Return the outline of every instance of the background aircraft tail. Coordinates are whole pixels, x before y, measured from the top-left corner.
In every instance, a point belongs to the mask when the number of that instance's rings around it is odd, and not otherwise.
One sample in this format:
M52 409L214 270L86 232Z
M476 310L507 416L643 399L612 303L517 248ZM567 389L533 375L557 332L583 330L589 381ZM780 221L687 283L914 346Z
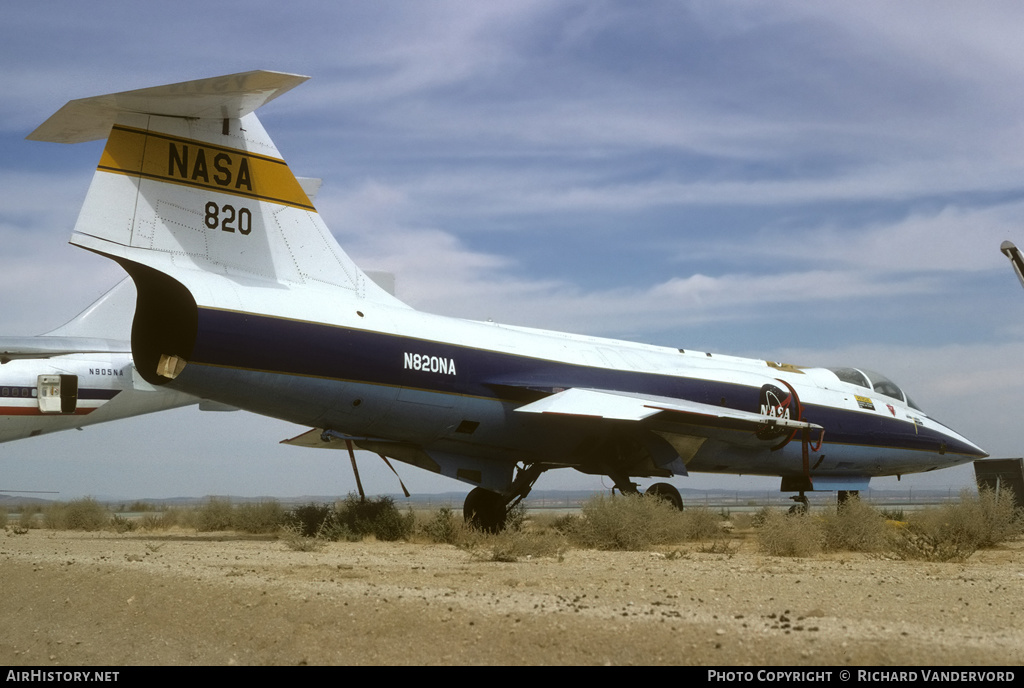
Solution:
M127 342L130 338L130 324L135 302L135 289L130 279L125 278L71 320L57 328L40 336L55 337L71 337L104 338Z

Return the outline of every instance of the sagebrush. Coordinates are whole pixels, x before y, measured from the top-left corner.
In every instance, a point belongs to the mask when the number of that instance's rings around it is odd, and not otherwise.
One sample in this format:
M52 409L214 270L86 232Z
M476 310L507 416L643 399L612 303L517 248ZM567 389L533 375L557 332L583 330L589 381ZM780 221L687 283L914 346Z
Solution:
M963 561L979 549L992 547L1020 536L1024 529L1024 519L1015 505L1012 492L1004 489L998 497L990 490L983 489L977 492L965 489L956 502L899 514L904 520L896 522L891 519L893 512L882 512L856 499L816 514L796 515L764 508L753 518L760 548L765 553L779 556L806 557L822 551L883 552L898 558L934 561Z
M887 528L885 515L858 498L851 498L845 502L825 511L819 518L822 539L821 546L826 551L878 552L886 549L890 541L891 529Z
M592 498L583 504L580 517L564 518L557 526L573 543L583 547L606 550L642 550L655 546L676 544L687 541L712 539L721 536L720 518L706 508L700 507L679 511L665 500L652 498L637 494L608 496L600 495Z
M757 541L762 552L775 556L806 557L816 554L823 549L823 535L820 522L816 517L802 513L788 513L775 509L762 509L754 520L757 530Z
M963 561L979 549L992 547L1020 536L1024 529L1024 515L1016 508L1013 492L1005 487L998 496L994 491L984 488L975 493L968 490L961 492L959 500L913 513L905 525L897 530L893 539L893 551L899 558L938 561Z
M298 507L287 512L284 518L284 525L302 537L336 541L341 540L357 541L371 535L379 540L388 541L407 539L412 535L415 525L415 516L410 508L404 513L399 510L391 497L362 498L354 495L350 495L334 505L320 504L310 504Z
M103 529L109 526L111 522L111 515L106 507L90 497L63 503L54 503L45 507L43 511L43 522L45 528L57 530L76 530L95 531Z

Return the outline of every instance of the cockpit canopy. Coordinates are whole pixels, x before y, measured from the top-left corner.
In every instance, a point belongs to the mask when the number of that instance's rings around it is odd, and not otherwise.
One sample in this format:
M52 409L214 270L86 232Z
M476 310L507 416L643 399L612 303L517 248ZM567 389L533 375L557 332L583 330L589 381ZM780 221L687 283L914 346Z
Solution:
M883 375L874 371L845 367L840 368L829 368L841 381L856 385L871 390L880 395L886 396L906 403L910 407L923 412L903 391L900 387Z

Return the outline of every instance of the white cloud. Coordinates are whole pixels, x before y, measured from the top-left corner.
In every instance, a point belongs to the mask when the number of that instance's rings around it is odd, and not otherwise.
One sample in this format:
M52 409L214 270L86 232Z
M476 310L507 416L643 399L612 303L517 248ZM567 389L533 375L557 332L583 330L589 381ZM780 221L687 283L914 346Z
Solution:
M863 276L942 271L946 273L1003 270L1007 263L998 249L1002 241L1023 235L1019 220L1024 210L1024 203L1011 202L979 207L948 205L932 211L919 211L891 221L871 221L866 224L849 223L843 226L831 224L806 228L766 227L751 238L740 241L723 240L718 246L717 253L744 256L746 260L829 266L829 271L844 270L855 271Z

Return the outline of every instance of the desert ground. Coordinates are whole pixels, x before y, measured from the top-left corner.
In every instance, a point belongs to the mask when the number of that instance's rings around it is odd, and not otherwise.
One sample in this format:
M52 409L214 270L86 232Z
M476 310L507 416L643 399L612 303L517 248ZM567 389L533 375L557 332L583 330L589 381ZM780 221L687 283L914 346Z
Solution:
M628 665L1007 665L1024 660L1024 546L1018 543L975 553L966 563L928 563L888 560L877 555L841 554L792 559L762 555L752 538L736 538L725 553L703 552L697 543L669 551L611 552L571 549L558 555L503 562L449 545L372 541L331 543L317 551L293 551L280 539L188 532L127 533L32 530L18 535L10 528L0 536L0 665L38 665L567 664Z

